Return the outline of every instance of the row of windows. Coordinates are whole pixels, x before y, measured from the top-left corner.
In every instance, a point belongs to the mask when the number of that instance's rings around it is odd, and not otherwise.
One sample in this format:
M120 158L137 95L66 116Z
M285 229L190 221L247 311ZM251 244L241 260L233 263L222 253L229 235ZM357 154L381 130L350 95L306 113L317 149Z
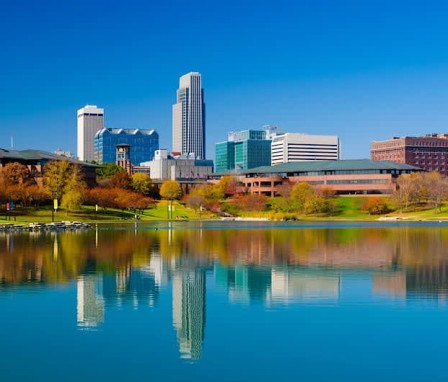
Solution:
M88 116L94 116L103 117L103 114L91 113L86 113L79 115L79 117Z
M279 172L259 174L248 174L247 177L251 177L266 176L274 177L279 176L286 177L315 176L321 176L328 175L326 176L337 175L354 175L377 174L390 174L398 176L398 175L411 173L411 170L398 170L394 169L392 170L338 170L318 171L314 171L279 173Z
M386 184L389 182L385 179L349 179L345 180L327 180L327 184Z

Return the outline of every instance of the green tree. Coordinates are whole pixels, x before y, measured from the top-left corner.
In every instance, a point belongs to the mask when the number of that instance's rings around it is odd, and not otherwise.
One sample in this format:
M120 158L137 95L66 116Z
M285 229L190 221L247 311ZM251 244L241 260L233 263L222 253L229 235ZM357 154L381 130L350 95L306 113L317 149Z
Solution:
M47 192L51 198L59 200L62 198L67 181L69 177L70 169L70 163L66 160L52 160L47 163L44 167L43 174L44 187Z
M65 208L69 211L78 210L84 202L85 198L85 194L84 190L86 187L79 165L71 165L69 173L67 174L67 178L63 192L61 200L61 206Z
M136 173L132 175L131 179L131 183L133 191L142 195L149 195L151 191L152 185L151 178L146 174L140 173Z
M113 177L115 174L119 172L125 170L120 166L119 166L114 163L103 163L100 168L96 169L96 173L99 179L105 179Z
M291 194L291 199L296 203L296 207L300 213L307 213L307 209L310 210L314 210L314 206L317 200L310 200L314 195L313 189L311 185L305 182L299 182L292 187Z

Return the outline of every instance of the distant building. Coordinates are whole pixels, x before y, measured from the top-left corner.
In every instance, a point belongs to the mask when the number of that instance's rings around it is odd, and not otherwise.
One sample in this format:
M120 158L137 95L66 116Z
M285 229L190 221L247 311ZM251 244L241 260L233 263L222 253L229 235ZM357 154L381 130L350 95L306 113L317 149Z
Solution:
M140 167L149 167L151 179L160 180L164 180L168 179L173 180L185 180L206 179L213 171L213 160L203 160L182 155L180 156L175 156L169 155L167 150L163 149L161 150L156 150L155 155L153 160L148 162L142 162Z
M340 160L340 144L338 136L314 135L299 133L285 133L272 137L271 154L271 164L274 165L285 163L303 161Z
M95 154L94 159L99 163L116 163L117 145L124 145L128 146L128 158L133 165L137 165L143 162L149 161L153 159L155 151L159 149L159 138L158 134L155 130L143 129L119 129L103 128L95 134L94 141Z
M104 128L104 109L98 107L94 105L86 105L85 107L78 110L77 115L77 156L80 161L90 161L94 160L94 135L100 130Z
M70 151L66 151L59 149L58 149L54 151L54 154L62 156L69 158L74 158L74 156Z
M206 159L205 144L205 112L204 93L202 88L200 72L192 72L180 77L179 89L177 91L177 103L173 105L172 134L172 152L178 152L183 155L193 155L199 159Z
M428 171L437 171L444 175L448 175L448 134L433 134L420 137L394 137L390 139L382 141L375 141L371 143L371 160L387 160L399 163L403 163L418 167Z
M261 130L247 130L236 132L230 132L228 135L228 141L217 143L215 147L215 156L216 172L224 172L230 170L245 170L261 166L270 165L271 161L271 134L274 134L274 130L270 127L269 129Z

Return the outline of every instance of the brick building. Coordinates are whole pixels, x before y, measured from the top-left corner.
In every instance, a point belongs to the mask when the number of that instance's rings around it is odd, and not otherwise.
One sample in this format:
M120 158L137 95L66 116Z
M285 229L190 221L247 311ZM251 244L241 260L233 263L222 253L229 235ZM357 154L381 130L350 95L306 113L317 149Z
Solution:
M444 175L448 175L448 134L432 134L421 137L394 137L390 139L382 141L375 141L371 143L371 159L376 161L381 160L386 160L418 167L428 171L437 171Z

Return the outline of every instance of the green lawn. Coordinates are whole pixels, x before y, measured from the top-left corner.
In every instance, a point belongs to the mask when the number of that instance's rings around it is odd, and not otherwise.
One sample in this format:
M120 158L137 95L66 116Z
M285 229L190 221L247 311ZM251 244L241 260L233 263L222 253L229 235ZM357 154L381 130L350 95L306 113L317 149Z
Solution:
M134 211L111 209L96 211L94 207L85 206L78 212L67 212L59 209L52 217L52 210L49 206L38 209L32 208L18 208L11 212L11 216L7 217L5 211L0 217L0 223L21 223L42 222L61 221L102 222L114 222L126 220L137 220ZM337 212L332 216L295 216L301 220L359 220L368 221L383 218L410 220L448 220L448 203L444 203L441 209L427 209L413 210L405 212L395 211L385 215L371 215L359 209L367 197L349 197L337 197ZM218 215L208 212L201 212L188 208L179 202L173 201L172 220L185 220L216 219ZM138 213L139 221L153 221L168 220L168 201L160 201L153 208L145 210L141 213ZM272 212L268 211L260 212L242 212L239 216L249 218L277 218Z
M84 205L80 211L70 212L59 210L53 215L50 207L44 207L39 209L31 208L18 208L11 212L7 217L4 212L0 217L0 223L7 223L11 222L20 223L43 222L60 221L103 222L113 222L125 220L136 220L134 211L111 209L104 210L100 208L97 212L94 207ZM195 220L204 219L210 219L216 216L208 212L199 213L175 201L173 203L172 220L181 219ZM168 205L166 201L159 201L154 208L148 209L138 214L140 221L168 220Z

